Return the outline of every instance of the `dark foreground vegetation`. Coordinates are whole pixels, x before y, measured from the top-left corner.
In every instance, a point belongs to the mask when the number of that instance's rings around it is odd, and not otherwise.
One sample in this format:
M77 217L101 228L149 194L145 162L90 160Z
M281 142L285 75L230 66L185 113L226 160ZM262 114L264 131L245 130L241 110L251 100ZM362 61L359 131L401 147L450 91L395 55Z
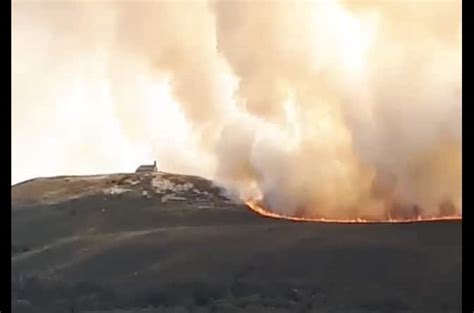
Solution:
M42 197L54 188L43 182L27 182L32 186L13 186L12 221L13 230L12 253L12 312L122 312L338 312L461 312L461 222L453 222L389 225L350 225L299 223L263 218L249 211L243 206L230 203L213 187L204 181L186 178L198 186L199 192L179 191L172 200L162 202L164 194L156 194L147 189L150 182L145 178L129 192L118 194L91 194L63 199L50 203L33 199L35 190ZM64 186L87 189L87 184L78 185L62 177Z

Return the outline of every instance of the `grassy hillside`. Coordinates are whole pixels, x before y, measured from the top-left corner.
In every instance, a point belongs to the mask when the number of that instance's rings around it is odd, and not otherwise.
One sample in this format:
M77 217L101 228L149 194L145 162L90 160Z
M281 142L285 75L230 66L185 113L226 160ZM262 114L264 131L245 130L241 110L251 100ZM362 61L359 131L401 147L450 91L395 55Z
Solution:
M461 312L461 222L440 222L392 225L347 225L312 223L300 223L264 218L256 215L243 205L227 199L222 191L210 182L198 177L160 173L156 174L122 174L82 177L61 177L32 180L12 187L12 304L15 312L309 312Z

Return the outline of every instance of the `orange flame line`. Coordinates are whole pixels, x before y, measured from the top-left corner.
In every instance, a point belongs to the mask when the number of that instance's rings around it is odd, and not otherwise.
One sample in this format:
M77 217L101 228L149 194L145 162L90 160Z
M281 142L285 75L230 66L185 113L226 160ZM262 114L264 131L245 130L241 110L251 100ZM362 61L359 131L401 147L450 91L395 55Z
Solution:
M344 224L355 223L363 223L367 224L384 223L414 223L419 222L442 221L461 221L463 216L450 216L428 217L423 217L419 216L415 218L398 219L390 218L382 220L372 219L374 220L358 218L354 219L338 219L316 218L297 217L284 215L271 212L261 207L254 201L246 201L247 206L253 211L260 215L267 217L288 220L298 222L313 222L336 223Z

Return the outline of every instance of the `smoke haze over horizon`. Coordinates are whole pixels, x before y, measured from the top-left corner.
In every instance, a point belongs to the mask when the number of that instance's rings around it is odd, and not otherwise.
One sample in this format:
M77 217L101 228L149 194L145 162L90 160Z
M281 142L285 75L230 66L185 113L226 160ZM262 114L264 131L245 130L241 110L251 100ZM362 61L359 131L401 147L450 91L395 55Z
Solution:
M383 217L389 214L411 215L414 210L424 215L461 212L461 1L357 1L269 2L195 1L186 3L162 2L14 2L12 12L12 183L38 176L132 171L140 164L157 160L159 169L178 173L199 175L216 180L246 199L262 198L266 206L279 213L336 218L359 216Z

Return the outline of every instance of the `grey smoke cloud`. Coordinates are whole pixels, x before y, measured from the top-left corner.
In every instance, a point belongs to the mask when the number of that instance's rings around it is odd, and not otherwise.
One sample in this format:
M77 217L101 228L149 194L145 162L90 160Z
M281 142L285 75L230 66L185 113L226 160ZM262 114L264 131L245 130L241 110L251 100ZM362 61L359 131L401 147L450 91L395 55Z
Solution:
M454 206L456 213L461 211L461 37L460 2L357 1L265 2L198 1L186 3L165 2L41 3L13 2L13 173L20 177L76 172L131 170L139 162L156 157L163 170L203 175L217 180L247 199L261 198L269 209L283 214L343 218L358 216L383 217L388 215L439 214Z

